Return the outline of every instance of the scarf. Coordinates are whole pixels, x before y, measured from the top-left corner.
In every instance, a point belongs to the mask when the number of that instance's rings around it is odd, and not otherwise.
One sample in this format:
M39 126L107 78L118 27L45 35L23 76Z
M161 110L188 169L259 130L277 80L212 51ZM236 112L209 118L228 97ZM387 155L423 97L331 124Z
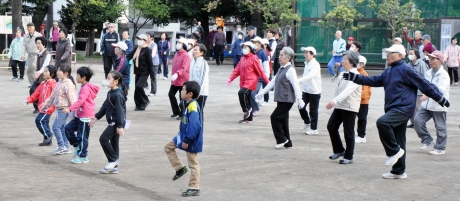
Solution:
M137 48L135 53L133 57L133 58L135 61L135 66L138 67L139 67L138 64L139 59L138 59L141 49L145 48L146 47L148 46L144 43L144 45L142 46L138 46L138 48Z

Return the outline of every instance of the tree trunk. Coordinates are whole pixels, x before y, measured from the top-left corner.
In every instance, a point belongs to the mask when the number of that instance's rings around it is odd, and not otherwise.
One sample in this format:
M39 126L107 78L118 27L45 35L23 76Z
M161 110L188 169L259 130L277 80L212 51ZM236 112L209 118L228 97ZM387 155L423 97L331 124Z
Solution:
M22 21L22 0L14 0L12 3L12 20L13 26L12 31L13 37L15 36L17 27L19 27L22 31L22 33L25 33L24 26L23 28Z
M95 30L93 29L91 29L89 35L89 39L87 40L88 42L87 56L93 56L94 54L94 44L95 34Z
M139 29L136 23L133 23L133 27L134 25L133 29L132 40L133 44L136 44L134 42L139 31Z
M76 37L76 26L78 22L78 20L77 9L73 9L72 18L72 28L71 26L72 34L73 32L75 39ZM79 0L76 0L72 3L74 7L75 6L79 3Z

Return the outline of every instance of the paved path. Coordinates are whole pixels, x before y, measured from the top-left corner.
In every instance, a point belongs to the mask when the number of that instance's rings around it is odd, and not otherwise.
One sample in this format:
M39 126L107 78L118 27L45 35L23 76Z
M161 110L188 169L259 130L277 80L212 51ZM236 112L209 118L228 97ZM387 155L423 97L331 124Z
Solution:
M407 131L407 180L385 180L380 176L391 169L383 165L386 159L375 125L376 119L383 114L383 89L374 87L370 104L367 143L355 145L355 164L341 165L327 158L333 152L325 125L332 111L325 109L326 103L332 99L336 86L323 71L323 91L320 103L319 135L308 136L296 130L303 124L294 106L290 113L290 130L294 148L286 150L274 150L275 142L271 128L269 117L276 105L271 97L270 105L262 108L262 113L253 123L246 125L237 124L242 114L238 101L237 93L239 86L237 79L227 88L226 82L233 68L229 65L217 66L211 65L210 95L204 111L205 117L204 151L198 158L201 168L201 196L196 198L182 198L179 193L187 187L189 173L176 182L170 181L174 173L163 151L163 145L177 133L179 121L169 118L171 111L167 96L170 80L159 80L158 94L150 99L151 103L146 111L134 112L133 90L130 91L127 107L128 117L132 121L131 128L120 141L120 167L118 175L101 175L97 172L107 163L98 139L106 126L105 121L98 121L90 134L89 156L90 162L86 164L70 164L70 155L54 156L50 154L54 147L38 147L41 137L35 126L31 106L24 107L22 102L28 95L28 82L10 82L11 73L4 69L0 70L0 112L2 129L0 137L0 200L193 200L417 200L459 200L460 161L458 155L460 151L459 127L460 111L458 105L460 87L452 87L451 98L452 106L448 114L448 142L445 156L433 156L419 150L420 142L413 129ZM91 81L99 85L104 75L101 65L91 65L97 74ZM97 98L97 109L101 106L108 89L101 90ZM186 164L185 153L178 153ZM429 122L430 131L434 132L433 123ZM51 125L54 120L54 114L51 119Z

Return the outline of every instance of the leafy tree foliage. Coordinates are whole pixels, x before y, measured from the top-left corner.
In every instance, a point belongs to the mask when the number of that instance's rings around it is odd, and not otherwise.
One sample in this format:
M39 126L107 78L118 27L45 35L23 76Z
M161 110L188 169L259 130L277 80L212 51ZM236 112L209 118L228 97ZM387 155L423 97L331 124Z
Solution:
M360 5L365 0L328 0L333 8L328 12L323 12L323 20L319 20L319 24L324 27L330 29L334 32L337 30L348 31L346 30L351 30L355 31L362 27L354 26L354 21L362 17L362 14L357 11L356 7Z

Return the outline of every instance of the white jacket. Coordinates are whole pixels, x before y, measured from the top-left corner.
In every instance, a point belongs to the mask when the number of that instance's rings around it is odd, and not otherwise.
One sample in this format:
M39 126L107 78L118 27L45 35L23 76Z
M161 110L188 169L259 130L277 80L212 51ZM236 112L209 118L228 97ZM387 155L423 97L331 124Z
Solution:
M341 78L338 82L337 87L333 101L335 104L335 108L354 112L358 113L359 111L360 106L361 98L362 87L359 85L351 81L346 80L342 77L344 72L342 72L339 76L339 78ZM359 74L357 68L353 68L347 72L352 72L356 74Z
M298 81L301 88L302 92L312 94L320 94L322 90L321 83L321 72L320 65L314 57L310 62L304 61L305 65L304 70L303 77L299 78Z
M438 87L438 89L442 92L444 99L445 97L448 101L449 100L450 80L448 73L444 70L443 66L441 66L434 76L434 78L432 75L433 69L428 70L425 74L425 79L427 80ZM422 107L430 111L447 112L448 108L447 107L443 107L436 102L431 98L421 103L421 107Z

